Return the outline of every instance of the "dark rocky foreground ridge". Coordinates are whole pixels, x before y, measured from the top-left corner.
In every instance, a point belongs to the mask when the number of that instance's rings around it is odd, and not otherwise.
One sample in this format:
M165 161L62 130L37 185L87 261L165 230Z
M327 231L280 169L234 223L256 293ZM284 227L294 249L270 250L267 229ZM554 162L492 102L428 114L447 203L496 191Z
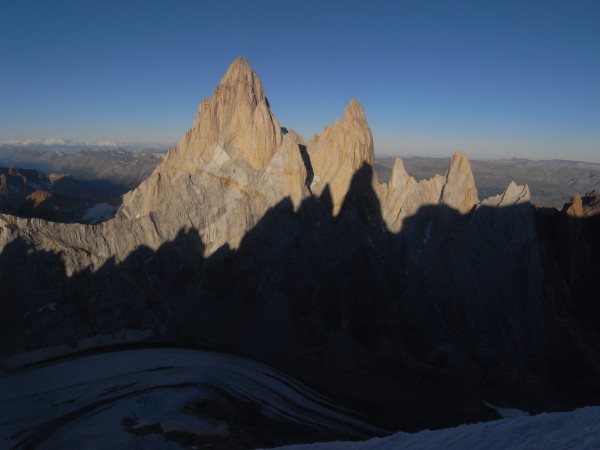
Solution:
M445 176L417 183L396 162L388 184L380 184L373 172L372 140L360 104L349 104L343 121L337 121L315 141L305 142L291 131L285 135L271 114L259 80L244 60L236 60L211 99L204 99L193 127L146 182L127 196L117 219L95 226L59 224L10 216L0 217L0 284L2 288L0 323L0 353L4 358L19 352L67 343L76 346L77 339L127 329L153 331L152 342L194 344L241 353L280 368L372 419L378 425L389 430L414 430L496 418L484 402L532 411L559 410L600 402L600 306L596 278L599 272L600 216L585 214L597 209L597 196L591 193L562 212L531 207L527 187L511 184L504 194L479 202L466 156L456 154Z

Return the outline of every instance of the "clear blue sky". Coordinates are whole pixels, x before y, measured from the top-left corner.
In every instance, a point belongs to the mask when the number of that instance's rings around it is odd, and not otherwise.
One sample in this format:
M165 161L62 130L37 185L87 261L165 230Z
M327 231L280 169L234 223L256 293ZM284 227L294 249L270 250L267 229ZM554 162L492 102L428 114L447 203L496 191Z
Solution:
M577 159L600 162L600 0L565 1L330 1L181 1L86 0L60 1L0 0L0 140L49 137L91 140L152 141L177 142L190 125L201 99L210 95L231 61L238 55L246 56L262 79L274 113L282 124L310 137L343 114L346 103L354 96L364 106L374 136L377 154L448 156L459 147L472 158L512 157Z

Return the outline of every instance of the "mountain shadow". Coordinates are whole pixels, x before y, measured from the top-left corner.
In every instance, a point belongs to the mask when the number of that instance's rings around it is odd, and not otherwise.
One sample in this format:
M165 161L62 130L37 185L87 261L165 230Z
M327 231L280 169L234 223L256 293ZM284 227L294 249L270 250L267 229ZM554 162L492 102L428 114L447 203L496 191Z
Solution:
M174 240L165 244L155 251L141 245L118 265L112 257L97 271L86 270L67 277L60 254L33 249L27 241L19 237L7 245L0 255L0 284L2 288L2 324L0 331L3 353L8 349L30 350L67 343L76 349L78 338L110 334L126 329L145 331L151 330L158 336L160 326L168 317L170 310L169 305L174 296L183 295L187 283L197 277L202 267L203 245L196 230L181 230Z
M600 246L597 218L577 220L522 204L503 208L478 207L466 216L444 205L425 206L405 220L399 234L387 230L377 195L372 188L373 169L366 164L354 175L340 212L334 216L330 191L306 199L296 208L288 198L271 208L234 250L226 245L205 259L203 242L196 229L182 229L175 240L164 244L156 251L141 246L120 263L111 259L95 272L85 271L67 277L60 255L32 249L21 237L13 240L0 255L0 281L3 287L0 338L2 355L65 343L76 346L79 339L126 329L152 331L154 342L206 346L246 355L284 370L387 429L413 431L499 417L484 402L536 412L571 408L600 402L600 349L596 279Z

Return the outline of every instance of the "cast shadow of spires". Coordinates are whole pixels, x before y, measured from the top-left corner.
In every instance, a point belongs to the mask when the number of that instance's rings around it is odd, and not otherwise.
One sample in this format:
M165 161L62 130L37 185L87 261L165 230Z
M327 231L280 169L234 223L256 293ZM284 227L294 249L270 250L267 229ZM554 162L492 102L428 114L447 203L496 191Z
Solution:
M314 172L310 158L309 154L308 154L306 145L298 144L298 148L304 165L306 170L307 174L305 185L311 194L312 194L311 186L314 179Z
M279 366L325 390L336 384L336 394L358 388L356 380L371 380L360 385L365 397L373 398L391 416L398 419L384 397L401 399L412 408L412 416L400 419L404 429L416 429L425 421L449 424L448 417L480 417L484 413L476 407L478 396L507 402L532 410L561 407L576 396L563 381L569 374L597 386L587 374L599 372L592 362L598 354L598 340L590 347L568 344L562 348L552 341L569 342L569 332L551 312L561 300L546 288L534 231L527 217L533 213L529 204L499 209L482 207L465 216L443 205L426 206L405 221L402 231L395 235L386 228L377 196L371 187L372 169L366 164L355 174L339 214L334 216L331 196L327 188L320 197L307 197L296 211L288 198L273 207L245 236L237 250L225 249L218 253L218 263L209 257L198 288L199 297L179 303L173 318L177 334L191 340L236 350ZM448 403L469 404L470 411L448 413ZM546 381L538 390L527 387L535 376ZM355 380L342 388L344 377ZM408 385L415 390L412 396L405 392ZM446 411L434 418L431 410ZM582 311L572 314L573 321Z
M244 354L284 370L374 418L383 427L408 430L446 426L493 417L482 401L502 401L523 409L538 410L580 405L598 398L598 339L587 313L592 307L585 302L571 306L572 292L556 289L563 276L560 267L547 279L553 256L537 241L539 230L531 229L531 206L521 205L499 209L482 207L465 216L444 205L425 206L407 220L398 234L388 231L377 196L372 187L373 168L366 164L355 173L339 213L334 217L330 190L304 200L296 210L288 197L269 210L245 236L236 250L226 246L204 259L204 244L196 229L181 230L175 239L155 251L141 246L120 263L110 259L97 272L85 271L67 278L60 255L33 250L20 238L8 245L0 256L3 292L10 292L9 314L0 316L3 351L74 342L79 338L126 329L153 330L156 342L198 344ZM29 267L36 277L32 283L20 267ZM39 309L54 301L56 310Z
M0 284L2 288L2 311L0 331L1 354L6 357L8 349L24 351L67 344L77 351L77 341L88 337L113 334L123 330L152 331L156 336L160 333L159 329L170 313L169 302L176 296L184 295L190 280L199 276L203 266L204 246L197 230L193 229L181 229L174 240L163 244L156 251L142 245L129 254L125 260L117 263L112 256L96 272L88 269L69 276L66 272L62 255L50 251L36 250L27 240L19 237L8 244L0 254Z

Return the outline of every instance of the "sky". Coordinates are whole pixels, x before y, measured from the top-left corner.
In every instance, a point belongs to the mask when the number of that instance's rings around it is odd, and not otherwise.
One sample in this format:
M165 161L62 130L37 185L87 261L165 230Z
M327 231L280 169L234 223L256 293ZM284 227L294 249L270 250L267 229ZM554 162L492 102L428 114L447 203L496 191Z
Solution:
M0 140L61 138L85 141L124 141L176 143L191 124L201 98L209 97L235 56L245 55L262 80L273 112L281 124L309 138L343 115L344 107L354 97L364 106L378 155L450 156L457 147L474 159L522 157L532 159L566 159L600 162L600 0L528 1L290 1L94 0L0 0Z

